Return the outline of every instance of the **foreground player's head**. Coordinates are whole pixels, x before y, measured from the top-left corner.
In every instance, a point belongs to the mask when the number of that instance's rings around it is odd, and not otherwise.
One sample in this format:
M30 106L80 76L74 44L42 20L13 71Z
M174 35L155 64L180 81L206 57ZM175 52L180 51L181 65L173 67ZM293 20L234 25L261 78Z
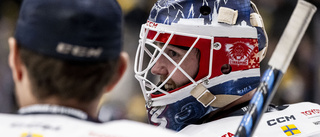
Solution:
M175 130L179 130L191 123L195 122L208 113L229 104L257 87L260 80L260 62L263 58L267 47L267 37L264 30L263 22L254 4L247 0L160 0L153 6L147 23L142 25L135 63L135 75L141 86L147 105L149 119L152 124L158 125Z
M9 38L10 49L9 62L13 75L17 93L18 102L21 107L35 103L49 103L65 105L74 105L89 104L92 102L96 102L103 93L111 89L121 76L126 66L126 54L121 53L122 47L122 15L120 7L115 0L24 0L22 4L21 9L17 23L14 38Z

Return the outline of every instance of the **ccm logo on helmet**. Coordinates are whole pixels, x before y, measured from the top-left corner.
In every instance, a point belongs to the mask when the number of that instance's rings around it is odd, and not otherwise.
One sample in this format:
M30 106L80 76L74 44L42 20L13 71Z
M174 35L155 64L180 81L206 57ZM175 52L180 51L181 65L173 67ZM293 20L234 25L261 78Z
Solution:
M281 117L274 119L268 120L267 123L269 126L273 126L277 124L277 123L281 123L293 120L295 120L297 119L293 116L295 115L290 115L292 116L287 116Z
M58 53L65 54L70 54L77 57L88 57L86 58L94 57L98 58L101 54L103 50L102 48L96 48L98 49L93 48L89 48L81 46L68 44L66 43L59 43L57 47L56 46L56 50Z
M151 21L147 21L146 26L153 28L157 28L158 25L159 24Z

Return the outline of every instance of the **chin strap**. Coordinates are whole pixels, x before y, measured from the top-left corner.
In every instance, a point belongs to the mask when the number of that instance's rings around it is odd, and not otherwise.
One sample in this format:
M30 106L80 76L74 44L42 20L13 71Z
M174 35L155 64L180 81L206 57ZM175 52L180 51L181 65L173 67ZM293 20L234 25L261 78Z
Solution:
M215 95L210 92L207 88L200 83L191 91L191 95L197 99L198 101L199 102L205 107L211 106L219 108L223 107L231 103L240 98L241 98L241 96L235 95Z
M242 96L238 99L223 107L221 107L216 110L211 112L203 117L198 121L193 124L200 124L209 122L215 120L220 119L224 117L228 116L234 112L242 108L247 106L249 103L256 90L257 89L253 89L253 90Z

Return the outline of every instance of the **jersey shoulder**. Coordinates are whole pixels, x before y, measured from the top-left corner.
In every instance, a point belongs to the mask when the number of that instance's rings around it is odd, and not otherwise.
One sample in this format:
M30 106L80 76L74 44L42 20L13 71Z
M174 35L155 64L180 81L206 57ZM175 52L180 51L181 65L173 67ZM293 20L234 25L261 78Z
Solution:
M286 137L297 134L301 134L298 136L320 136L320 105L318 104L307 102L300 102L302 103L291 104L285 109L280 111L276 111L265 113L261 119L259 124L253 136L260 137ZM207 123L199 125L190 125L180 131L180 134L186 134L196 136L230 137L234 134L239 125L240 121L242 120L242 116L232 116L234 117L229 117L221 119Z
M147 137L151 136L160 137L166 136L167 137L189 137L185 135L176 134L176 132L170 130L158 128L154 126L143 123L126 120L121 120L104 123L96 123L82 120L67 116L59 115L42 114L32 115L20 115L4 114L0 114L0 121L1 136L12 137L56 137L60 136L67 137L133 137L131 136Z

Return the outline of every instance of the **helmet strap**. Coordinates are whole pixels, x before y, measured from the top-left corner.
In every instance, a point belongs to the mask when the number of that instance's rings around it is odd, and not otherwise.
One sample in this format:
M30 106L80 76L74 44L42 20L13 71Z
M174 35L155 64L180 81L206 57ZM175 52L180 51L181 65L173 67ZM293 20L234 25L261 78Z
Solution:
M253 90L249 92L233 102L223 107L219 108L216 110L209 113L203 117L196 123L193 124L197 124L206 123L212 121L217 120L230 115L231 113L236 111L244 107L245 107L250 104L249 103L251 99L256 91L256 89L253 89Z
M242 97L238 95L224 95L226 94L220 95L215 95L210 92L202 83L199 83L190 93L191 95L196 98L198 102L199 102L205 107L212 106L218 108L224 107L225 106L231 103L240 98Z

